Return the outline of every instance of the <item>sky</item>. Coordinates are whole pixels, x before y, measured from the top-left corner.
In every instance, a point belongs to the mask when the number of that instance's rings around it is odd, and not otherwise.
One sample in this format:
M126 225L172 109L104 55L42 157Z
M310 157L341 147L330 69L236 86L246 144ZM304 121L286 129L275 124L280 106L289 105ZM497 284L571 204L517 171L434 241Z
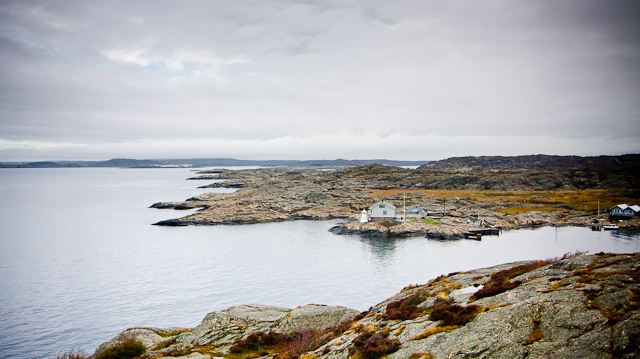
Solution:
M553 154L558 155L610 155L640 152L640 2L631 0L483 0L439 1L427 0L241 0L65 1L0 0L0 161L99 160L121 157L142 159L227 157L243 159L358 159L435 160L456 156Z

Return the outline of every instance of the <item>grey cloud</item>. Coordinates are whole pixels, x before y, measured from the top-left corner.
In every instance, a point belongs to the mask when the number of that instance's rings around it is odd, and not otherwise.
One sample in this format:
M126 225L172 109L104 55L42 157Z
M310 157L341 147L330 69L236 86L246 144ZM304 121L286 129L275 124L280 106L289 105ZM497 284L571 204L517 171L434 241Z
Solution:
M451 2L429 1L272 1L102 2L64 1L56 2L34 1L6 2L0 5L0 72L5 80L0 85L0 139L85 144L89 146L68 148L76 153L102 149L106 158L126 149L151 158L158 148L144 143L194 141L229 141L250 148L247 141L256 141L257 153L246 152L245 156L292 153L290 146L305 146L301 142L274 141L282 137L304 138L321 134L344 139L340 133L366 136L372 144L391 135L409 133L430 138L456 139L469 135L480 141L497 136L533 137L572 143L574 147L564 149L535 140L537 147L520 149L542 154L552 148L565 153L592 154L587 141L620 141L621 134L630 138L639 136L640 61L638 5L628 1L533 1ZM461 142L462 155L485 154L494 150L483 145L476 149ZM640 145L626 142L614 151L639 152ZM334 151L317 143L310 155ZM0 156L11 156L26 152L5 147ZM348 157L357 150L345 146L337 157ZM394 155L406 159L414 153L399 148ZM193 156L199 156L204 146L193 146ZM458 150L453 145L441 156L446 157ZM264 146L268 140L286 147Z

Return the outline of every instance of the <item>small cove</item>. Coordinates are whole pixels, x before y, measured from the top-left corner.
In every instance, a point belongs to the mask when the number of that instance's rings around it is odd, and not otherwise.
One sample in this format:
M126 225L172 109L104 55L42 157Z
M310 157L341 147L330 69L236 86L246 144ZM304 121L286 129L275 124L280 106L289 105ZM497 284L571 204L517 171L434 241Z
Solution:
M4 207L0 224L0 358L47 357L74 347L90 351L122 330L136 326L196 326L208 312L240 304L265 304L290 307L312 303L343 306L364 310L396 293L407 285L425 282L442 274L520 260L549 258L578 250L596 252L638 252L640 248L637 234L627 235L614 232L593 232L589 229L569 227L506 231L499 236L485 236L482 241L464 240L442 241L423 238L384 239L333 235L327 231L336 221L300 221L237 226L191 227L157 227L151 223L188 214L184 211L149 209L150 204L161 201L179 201L214 189L196 189L211 181L185 181L194 174L187 169L139 169L80 168L76 169L0 169L0 200Z

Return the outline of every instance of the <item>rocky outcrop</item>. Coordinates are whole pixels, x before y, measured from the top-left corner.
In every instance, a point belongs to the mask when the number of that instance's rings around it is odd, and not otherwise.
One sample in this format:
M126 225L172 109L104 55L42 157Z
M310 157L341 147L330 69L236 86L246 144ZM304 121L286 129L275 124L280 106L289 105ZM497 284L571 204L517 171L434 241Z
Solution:
M640 254L600 254L593 255L572 255L557 259L511 263L467 272L452 273L435 279L424 285L414 285L357 316L357 312L344 308L312 305L291 310L264 306L240 306L208 314L198 327L176 334L177 330L131 329L99 347L97 353L114 344L121 338L139 338L146 348L145 358L210 358L232 354L247 357L295 358L301 355L308 358L345 359L350 357L402 359L409 358L611 358L637 358L640 354ZM312 343L302 351L293 352L303 343Z
M437 219L426 222L422 221L392 222L373 222L361 223L358 221L351 221L338 224L330 229L331 233L358 235L372 237L395 237L424 236L432 238L450 239L457 238L465 238L465 234L478 229L478 227L468 224L463 220L452 218Z
M233 346L251 336L261 333L277 333L284 336L305 332L324 330L337 327L340 323L353 320L360 312L347 308L318 305L309 305L292 309L261 305L240 305L218 312L209 313L197 327L190 329L172 328L168 329L152 328L135 328L124 331L114 338L100 346L96 351L94 357L107 348L127 340L140 340L146 349L145 358L170 358L197 354L207 358L211 358L211 353L221 356L227 354Z

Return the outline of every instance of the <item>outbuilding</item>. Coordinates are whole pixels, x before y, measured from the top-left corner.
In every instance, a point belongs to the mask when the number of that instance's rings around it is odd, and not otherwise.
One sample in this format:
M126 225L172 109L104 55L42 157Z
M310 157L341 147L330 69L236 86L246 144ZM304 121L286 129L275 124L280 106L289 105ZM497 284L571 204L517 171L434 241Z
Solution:
M408 218L423 219L427 217L428 213L426 209L422 207L413 206L413 207L408 208L406 212L406 217Z

